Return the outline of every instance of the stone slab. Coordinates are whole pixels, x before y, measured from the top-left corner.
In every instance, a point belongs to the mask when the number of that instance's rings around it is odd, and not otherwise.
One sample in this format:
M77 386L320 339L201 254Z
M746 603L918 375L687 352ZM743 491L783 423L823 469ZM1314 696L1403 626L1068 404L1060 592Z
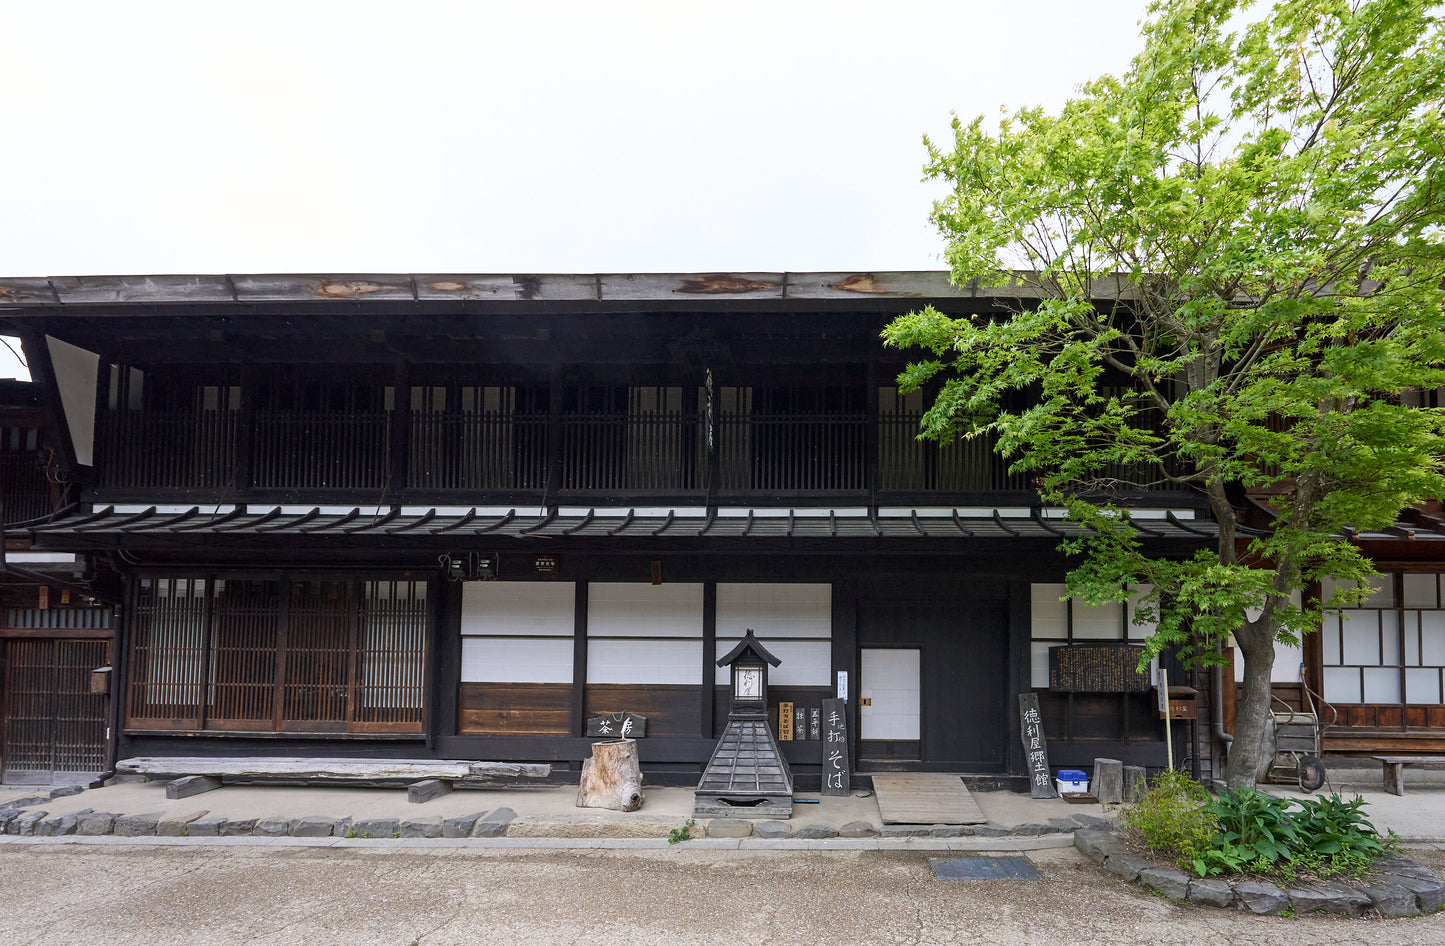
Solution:
M706 836L710 838L740 838L752 836L754 828L750 821L740 819L718 818L709 821L706 826Z
M1167 898L1174 900L1183 900L1187 898L1190 876L1182 871L1176 869L1150 867L1140 870L1137 881L1145 887L1155 891Z
M508 824L516 819L516 812L510 808L505 807L497 809L490 814L477 820L473 828L472 837L479 838L499 838L505 835Z
M1187 899L1192 902L1218 907L1227 907L1233 905L1235 898L1235 893L1232 887L1225 881L1213 878L1203 878L1191 880L1187 894Z
M152 812L139 814L118 816L115 820L113 831L115 835L130 836L142 836L155 835L158 824L162 816L159 812Z
M776 840L788 839L792 837L792 826L784 822L778 821L761 821L754 824L752 836L758 838Z
M400 819L393 818L359 820L354 825L355 837L379 839L396 837L400 829Z
M1243 881L1234 886L1239 909L1262 915L1281 915L1289 908L1291 901L1287 891L1275 884L1262 881Z
M157 822L156 831L156 836L171 837L189 836L188 828L191 822L195 821L207 815L208 811L203 809L181 814L163 817Z
M403 838L438 838L442 837L443 819L439 816L413 818L402 820L399 827L399 836Z
M443 819L442 838L469 838L477 821L485 816L485 812L479 811L470 814Z

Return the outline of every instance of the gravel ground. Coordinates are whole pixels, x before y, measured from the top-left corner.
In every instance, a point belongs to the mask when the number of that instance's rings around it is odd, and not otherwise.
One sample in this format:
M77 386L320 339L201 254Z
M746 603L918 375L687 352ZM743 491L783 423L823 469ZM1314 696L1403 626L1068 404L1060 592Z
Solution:
M1214 944L1275 946L1378 943L1393 946L1435 946L1445 941L1445 915L1400 920L1262 917L1171 903L1104 874L1072 849L1031 854L1045 881L934 881L926 852L706 852L680 848L652 851L522 851L179 847L17 845L0 848L0 944L48 944L326 944L596 944L931 944ZM1445 851L1425 849L1406 853L1439 873L1445 873Z

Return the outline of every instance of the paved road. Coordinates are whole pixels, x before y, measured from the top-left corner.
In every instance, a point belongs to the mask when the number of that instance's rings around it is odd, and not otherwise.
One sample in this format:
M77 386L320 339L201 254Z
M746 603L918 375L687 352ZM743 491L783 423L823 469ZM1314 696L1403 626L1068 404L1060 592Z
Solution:
M260 944L440 946L447 944L729 944L1045 944L1049 946L1176 943L1276 946L1377 943L1399 946L1434 946L1445 941L1445 915L1404 920L1252 917L1238 913L1176 905L1107 877L1072 850L1036 852L1032 858L1047 876L1045 882L942 882L932 879L926 853L880 852L531 851L323 849L278 847L182 847L8 845L0 848L0 944L25 944ZM1430 849L1410 855L1438 872L1445 869L1445 852Z

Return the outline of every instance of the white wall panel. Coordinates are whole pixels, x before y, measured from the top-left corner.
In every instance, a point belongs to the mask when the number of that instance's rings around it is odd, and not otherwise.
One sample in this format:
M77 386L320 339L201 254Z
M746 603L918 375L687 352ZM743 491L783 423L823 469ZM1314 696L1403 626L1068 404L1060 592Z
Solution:
M769 686L833 686L831 667L831 643L827 641L782 640L762 640L763 646L781 661L779 666L769 668ZM719 638L714 660L725 655L737 645L741 638L725 639ZM715 672L715 684L729 685L728 667L716 667Z
M588 642L587 682L599 684L641 684L696 685L701 683L702 642L682 640L626 640L605 639Z
M1040 583L1030 585L1032 637L1036 639L1049 639L1062 640L1067 637L1067 601L1061 600L1066 589L1063 583Z
M749 627L771 649L770 641L780 638L831 638L831 585L824 583L719 583L717 587L717 636L741 638Z
M575 625L575 585L569 582L522 582L487 581L463 583L461 629L462 635L572 636Z
M703 632L703 585L699 583L668 583L657 585L646 583L607 583L595 582L588 585L588 615L587 632L589 637L623 636L628 637L701 637Z
M538 683L573 683L573 643L572 639L546 638L520 638L468 637L462 641L461 682Z

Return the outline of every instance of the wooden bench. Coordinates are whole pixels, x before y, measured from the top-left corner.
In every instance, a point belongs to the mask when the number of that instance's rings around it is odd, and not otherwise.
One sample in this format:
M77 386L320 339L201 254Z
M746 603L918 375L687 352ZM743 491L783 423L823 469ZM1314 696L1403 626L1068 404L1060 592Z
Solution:
M1392 756L1379 755L1371 757L1382 763L1383 769L1384 790L1397 795L1404 795L1403 773L1406 766L1414 764L1432 764L1445 765L1445 756L1410 755Z
M450 760L399 760L344 758L250 757L137 757L118 761L116 771L141 775L151 779L172 779L167 786L167 798L182 798L219 788L225 779L251 781L279 779L326 783L408 782L408 800L421 803L452 790L454 782L485 784L491 781L549 777L552 771L550 764L454 761Z

